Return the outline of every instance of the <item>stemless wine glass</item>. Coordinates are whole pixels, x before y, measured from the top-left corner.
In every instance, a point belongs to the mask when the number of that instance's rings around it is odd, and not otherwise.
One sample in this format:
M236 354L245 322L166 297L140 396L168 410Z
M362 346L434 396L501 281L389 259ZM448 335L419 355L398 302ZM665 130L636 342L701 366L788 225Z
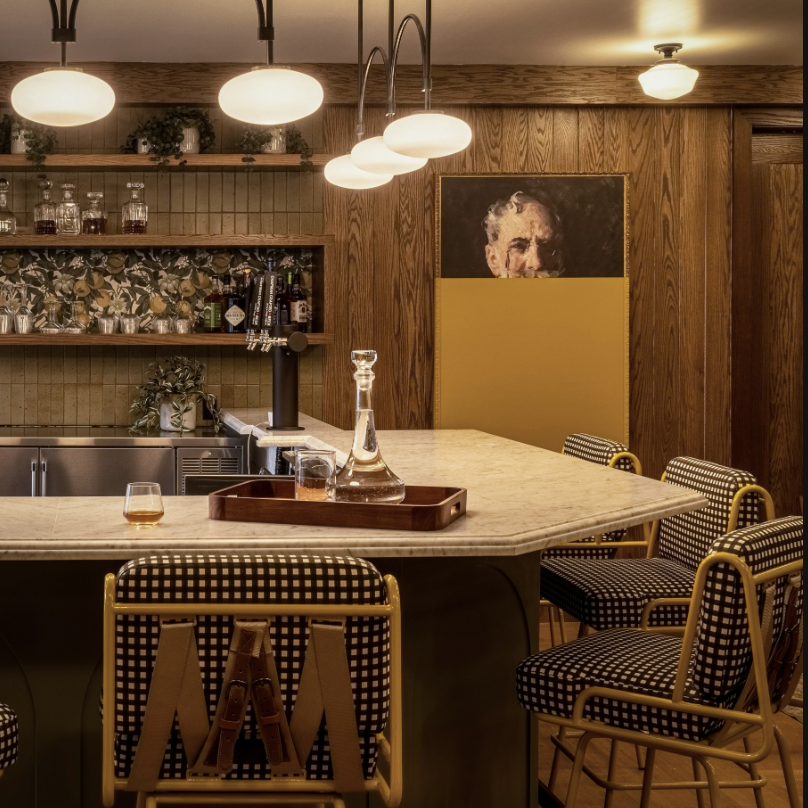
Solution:
M333 500L336 474L336 452L331 450L300 450L295 453L295 496L296 500L315 501L326 501Z
M129 523L137 528L154 528L162 518L164 514L160 485L156 483L140 482L127 485L126 497L124 511L124 516Z

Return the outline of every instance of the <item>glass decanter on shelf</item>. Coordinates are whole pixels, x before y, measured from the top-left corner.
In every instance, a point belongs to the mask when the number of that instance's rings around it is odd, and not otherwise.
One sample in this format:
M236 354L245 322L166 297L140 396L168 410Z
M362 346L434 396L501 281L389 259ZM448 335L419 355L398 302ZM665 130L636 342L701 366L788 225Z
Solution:
M44 179L39 182L40 196L40 200L38 204L34 206L34 223L36 235L57 235L57 205L51 198L53 184L50 180Z
M64 183L60 186L63 193L63 198L57 207L57 223L59 235L79 235L81 231L81 222L80 207L73 197L75 189L75 185L71 183Z
M64 326L63 333L68 334L80 335L87 333L88 328L85 320L86 314L84 301L70 301L70 307L71 315L69 320Z
M139 235L147 233L148 207L142 199L142 195L145 184L138 182L131 182L126 184L130 192L130 200L122 206L122 233L129 235Z
M62 305L61 301L55 298L50 298L46 300L44 307L47 319L45 324L40 328L40 332L44 334L58 334L62 332L63 328L59 321L59 314L61 313Z
M8 195L10 191L10 183L5 179L0 177L0 234L5 235L16 235L17 224L15 216L8 208Z
M350 455L345 465L338 473L336 479L335 500L343 502L360 502L397 504L403 501L405 496L405 483L392 472L383 460L377 443L373 405L373 383L375 376L372 369L377 359L376 350L352 351L351 359L355 369L354 378L356 382L356 422L354 440Z
M105 235L107 231L107 213L102 209L101 204L105 194L101 192L90 192L86 195L89 201L89 208L85 209L81 214L82 224L82 233L86 235Z

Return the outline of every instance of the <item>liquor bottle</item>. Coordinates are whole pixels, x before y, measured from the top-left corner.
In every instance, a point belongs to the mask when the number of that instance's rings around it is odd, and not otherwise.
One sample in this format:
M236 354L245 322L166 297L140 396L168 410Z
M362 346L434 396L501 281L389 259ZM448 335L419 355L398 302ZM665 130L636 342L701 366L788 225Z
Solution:
M10 190L10 185L6 179L0 177L0 234L7 235L12 235L16 234L17 224L15 216L8 208L8 194Z
M223 329L225 333L244 333L246 329L245 325L246 317L246 304L242 287L239 287L235 282L232 276L228 276L225 293Z
M34 219L35 233L38 235L57 235L57 208L56 203L51 200L51 191L53 184L50 180L44 179L39 182L40 194L40 201L34 208Z
M287 285L287 280L282 274L278 273L278 288L275 305L275 323L282 326L290 324L290 308L291 304L290 295L290 283ZM289 273L289 279L291 279L291 273Z
M107 231L107 215L101 206L104 196L104 192L90 192L86 195L89 201L89 208L83 211L81 215L82 225L82 233L86 235L105 235Z
M219 281L215 277L212 281L211 290L204 300L203 317L203 328L206 333L221 333L222 329L222 318L224 303L224 297L221 292Z
M79 204L74 200L73 196L75 189L75 185L71 183L61 183L61 187L63 194L63 198L57 207L57 225L58 233L64 235L79 235L81 232L81 214Z
M299 272L295 272L292 279L292 289L290 297L291 304L290 309L290 315L291 323L297 326L299 331L304 332L308 332L308 303L306 295L302 292L301 285L301 277Z
M142 199L142 193L145 186L144 183L136 182L131 182L126 184L130 192L130 200L122 206L122 233L129 235L139 235L147 233L148 211L148 207Z

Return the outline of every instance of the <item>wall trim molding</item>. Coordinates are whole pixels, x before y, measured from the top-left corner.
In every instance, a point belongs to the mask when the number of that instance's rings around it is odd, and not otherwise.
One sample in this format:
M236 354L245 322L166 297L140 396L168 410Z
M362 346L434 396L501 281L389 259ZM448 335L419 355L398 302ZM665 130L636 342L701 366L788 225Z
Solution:
M645 67L493 65L435 65L433 100L436 107L458 105L662 105L643 93L636 78ZM219 90L224 83L248 68L246 64L224 63L77 63L113 85L120 104L140 105L157 104L216 104ZM698 65L701 76L692 94L682 101L663 106L719 105L750 104L767 106L803 104L803 66L763 65ZM327 104L354 104L357 96L357 71L353 64L304 64L297 67L314 76L324 84ZM0 62L0 103L7 103L12 88L19 80L53 64L28 62ZM404 65L399 70L398 100L403 104L417 104L422 100L420 66ZM369 103L383 103L385 96L381 69L374 69L369 84Z

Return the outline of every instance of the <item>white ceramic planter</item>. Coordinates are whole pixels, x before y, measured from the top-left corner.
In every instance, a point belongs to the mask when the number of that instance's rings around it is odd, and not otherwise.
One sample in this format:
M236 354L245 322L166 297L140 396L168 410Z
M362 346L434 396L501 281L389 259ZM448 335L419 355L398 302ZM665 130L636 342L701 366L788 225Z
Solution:
M146 139L142 138L138 138L137 145L137 154L148 154L150 147L150 142Z
M286 154L286 132L285 125L271 128L271 141L264 144L261 148L261 152L267 154Z
M200 135L199 128L195 126L183 129L183 141L180 148L180 151L185 154L196 154L200 153Z
M182 419L182 426L179 430L172 422L172 417L174 413L172 402L181 397L177 396L172 396L169 401L163 402L160 406L160 429L164 432L181 432L194 431L196 428L198 403L194 400L190 411L183 414Z
M25 138L29 134L29 130L13 127L11 134L11 145L10 154L26 154L26 142Z

